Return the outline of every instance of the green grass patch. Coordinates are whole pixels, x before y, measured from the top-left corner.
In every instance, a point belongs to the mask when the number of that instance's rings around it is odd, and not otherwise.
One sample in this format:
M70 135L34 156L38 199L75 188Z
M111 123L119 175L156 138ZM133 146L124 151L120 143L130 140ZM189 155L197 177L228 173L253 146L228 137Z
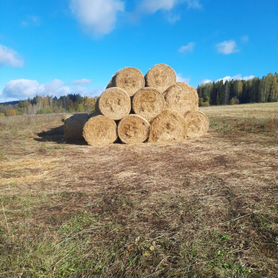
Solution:
M236 133L251 133L272 134L275 136L277 122L275 119L261 118L242 118L220 117L210 117L210 127L218 132L223 135L233 135Z

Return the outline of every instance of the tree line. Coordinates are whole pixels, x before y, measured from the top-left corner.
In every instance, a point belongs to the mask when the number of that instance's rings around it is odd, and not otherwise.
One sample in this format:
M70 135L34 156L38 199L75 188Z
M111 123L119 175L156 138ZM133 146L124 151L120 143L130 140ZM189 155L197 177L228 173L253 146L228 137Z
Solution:
M278 77L277 73L273 74L269 74L261 78L255 78L248 80L236 80L224 81L222 80L215 82L208 83L198 86L197 90L199 96L200 106L219 105L238 104L249 103L272 102L278 101Z
M4 104L0 104L0 116L3 115L9 116L25 114L44 114L48 113L81 112L94 112L96 105L96 98L87 97L83 97L79 94L67 94L69 95L58 97L60 98L48 96L45 97L41 96L37 96L31 99L15 102Z

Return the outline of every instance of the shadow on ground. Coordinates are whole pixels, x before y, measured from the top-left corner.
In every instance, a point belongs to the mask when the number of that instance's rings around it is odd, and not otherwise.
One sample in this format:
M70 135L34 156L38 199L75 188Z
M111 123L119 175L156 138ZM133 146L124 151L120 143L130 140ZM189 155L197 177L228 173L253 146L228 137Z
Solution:
M42 131L38 133L37 134L39 138L35 138L36 141L42 142L46 142L50 141L58 143L64 143L64 136L63 125L57 127L55 127L48 130Z
M60 125L60 126L52 128L48 130L37 133L38 138L34 138L34 140L41 142L54 142L58 144L85 145L87 145L86 141L84 139L82 140L65 141L64 136L64 125ZM122 144L122 143L119 138L113 143L116 144Z
M48 130L37 133L38 138L34 138L34 140L41 142L54 142L60 144L67 144L84 145L86 144L85 140L81 140L75 141L66 142L64 138L64 127L65 126L61 125L60 126L52 128Z

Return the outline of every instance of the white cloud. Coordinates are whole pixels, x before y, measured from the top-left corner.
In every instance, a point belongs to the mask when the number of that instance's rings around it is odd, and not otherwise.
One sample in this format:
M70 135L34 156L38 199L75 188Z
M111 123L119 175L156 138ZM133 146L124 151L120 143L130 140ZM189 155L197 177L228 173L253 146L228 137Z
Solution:
M61 79L55 79L49 83L44 84L40 83L36 80L22 79L15 79L17 80L12 80L7 83L4 87L2 93L0 93L0 97L1 101L10 100L21 100L34 97L35 95L42 96L55 96L60 97L58 96L66 95L72 93L78 93L85 96L95 96L100 91L97 89L89 89L85 87L80 84L74 84L73 86L65 84Z
M14 99L21 98L27 98L32 97L36 95L40 95L43 91L43 87L38 81L34 80L20 79L16 79L18 80L12 80L7 83L4 88L2 94L3 97L16 98Z
M167 21L171 24L175 24L177 22L181 19L181 16L177 14L171 14L169 13L166 17Z
M227 40L229 41L224 41L217 44L216 47L218 52L224 55L229 55L234 53L239 52L237 45L237 43L233 40Z
M193 51L195 47L195 43L194 42L190 42L180 47L178 51L183 54L187 54L193 52Z
M244 76L240 74L236 74L238 75L231 76L227 76L220 78L215 81L216 82L223 81L225 83L226 81L237 80L249 80L255 78L255 76L254 75L250 75ZM208 79L201 81L201 84L205 84L214 82L213 80Z
M183 82L189 84L190 82L190 78L184 77L182 74L178 73L177 74L177 82Z
M25 19L21 21L21 26L24 27L35 26L39 26L41 22L41 20L39 16L36 16L32 15L34 16L29 16L25 18Z
M65 95L71 93L72 93L72 89L68 86L61 80L57 79L54 79L53 81L48 84L43 84L43 90L42 95L59 96Z
M240 74L236 74L238 75L230 76L226 76L222 78L215 80L217 81L221 81L221 80L225 83L226 81L237 80L249 80L255 78L255 76L253 75L243 76Z
M188 9L198 9L202 8L202 6L200 0L144 0L140 3L139 8L141 12L153 14L159 11L169 11L173 10L176 6L184 4L186 5Z
M73 14L84 28L88 32L96 36L100 36L105 35L111 33L114 29L116 25L118 13L123 12L125 8L123 0L71 0L70 4L71 10Z
M201 4L200 0L185 0L186 4L187 4L187 8L190 9L200 9L202 8L202 4Z
M209 79L206 79L202 81L201 82L202 86L204 84L212 83L213 81Z
M147 13L155 13L162 10L166 11L170 11L171 10L177 5L179 1L177 0L158 0L160 1L154 0L143 0L140 6L141 10Z
M92 81L88 79L84 79L86 78L78 80L73 81L73 84L78 85L84 86L89 85Z
M54 79L53 81L47 84L42 84L37 81L38 80L20 79L15 79L17 80L12 80L7 83L4 88L2 93L2 97L4 97L16 99L22 99L31 98L37 95L46 95L59 96L67 94L71 91L69 87L65 85L62 81L58 79Z
M17 68L22 67L24 64L24 60L13 50L3 45L0 45L0 67L3 66L9 66Z

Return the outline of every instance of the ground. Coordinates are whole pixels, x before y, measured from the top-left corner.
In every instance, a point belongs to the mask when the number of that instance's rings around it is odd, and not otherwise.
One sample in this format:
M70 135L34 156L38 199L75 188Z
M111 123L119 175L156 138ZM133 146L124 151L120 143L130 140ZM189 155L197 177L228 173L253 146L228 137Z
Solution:
M96 148L85 145L65 144L61 133L62 115L46 115L3 117L0 121L0 277L86 277L90 276L165 277L277 277L277 215L276 160L275 156L277 103L211 107L201 109L211 118L209 134L202 138L191 140L183 144L162 145L140 144L134 146L119 144Z

